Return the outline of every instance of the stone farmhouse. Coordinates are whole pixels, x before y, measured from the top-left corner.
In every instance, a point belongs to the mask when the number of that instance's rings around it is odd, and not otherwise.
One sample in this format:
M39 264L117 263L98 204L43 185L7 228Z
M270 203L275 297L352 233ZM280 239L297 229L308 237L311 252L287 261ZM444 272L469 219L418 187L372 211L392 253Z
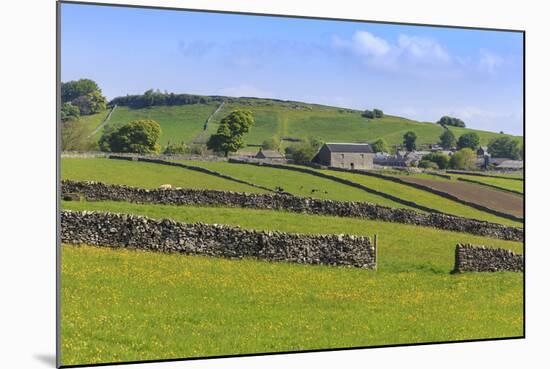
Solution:
M371 145L366 143L361 144L353 143L325 143L319 150L312 160L312 162L325 166L352 169L373 169L373 164L374 154Z

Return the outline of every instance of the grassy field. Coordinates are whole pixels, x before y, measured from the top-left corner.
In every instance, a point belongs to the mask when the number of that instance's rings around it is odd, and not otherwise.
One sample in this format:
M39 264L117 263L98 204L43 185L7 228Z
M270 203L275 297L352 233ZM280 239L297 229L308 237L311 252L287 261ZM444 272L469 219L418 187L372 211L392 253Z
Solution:
M342 178L344 178L371 188L400 198L409 200L421 205L450 214L455 215L498 223L522 227L522 223L503 218L468 206L432 193L406 185L387 180L359 174L328 170L318 170L321 172Z
M191 222L198 221L239 225L249 228L278 230L307 233L379 234L379 271L319 266L309 266L264 262L246 259L238 261L204 257L85 247L62 246L62 364L69 364L250 353L276 351L518 336L523 334L522 273L473 273L450 275L456 242L470 242L522 252L522 243L491 239L421 227L364 220L317 216L262 210L182 207L158 205L142 205L111 202L62 202L63 209L120 211Z
M501 188L507 190L517 191L523 193L524 189L523 188L524 182L512 179L498 178L477 176L473 176L460 174L450 174L455 178L463 178L483 183Z
M113 184L120 184L143 188L156 188L163 184L170 184L177 187L220 190L240 192L267 192L255 187L235 182L215 176L186 169L149 163L99 158L61 158L61 179L96 181Z
M401 144L404 132L413 131L418 135L417 144L437 143L444 128L434 123L420 122L400 117L388 115L380 119L369 120L362 117L360 111L325 106L304 104L298 109L289 104L274 102L270 105L254 104L247 105L231 102L226 104L213 118L205 135L202 128L208 116L217 109L217 104L200 104L173 106L158 106L147 108L133 109L119 105L111 117L109 124L123 123L138 119L153 119L159 122L162 128L161 145L166 145L168 141L189 143L195 139L205 142L209 134L215 133L221 119L234 109L244 109L252 111L256 123L244 140L248 144L260 144L265 140L274 136L300 138L316 137L328 142L356 142L373 141L382 137L391 145ZM84 118L92 130L100 124L107 112L103 112L98 114ZM502 136L497 133L475 130L481 136L481 144L486 145L492 138ZM452 127L453 132L457 135L473 130ZM95 137L100 138L101 130Z
M161 125L162 133L160 141L161 145L165 146L169 141L173 143L181 143L179 142L191 143L192 139L201 133L205 122L208 116L217 109L217 104L195 104L193 105L169 106L158 106L140 109L133 109L122 106L118 106L110 119L109 124L125 123L137 119L152 119L156 121Z
M326 179L308 174L281 169L223 162L209 162L178 160L173 160L175 161L202 167L209 169L244 180L273 189L280 187L285 191L293 194L297 196L310 197L343 201L358 201L374 203L391 207L404 208L409 208L409 207L377 195L368 193L362 190Z

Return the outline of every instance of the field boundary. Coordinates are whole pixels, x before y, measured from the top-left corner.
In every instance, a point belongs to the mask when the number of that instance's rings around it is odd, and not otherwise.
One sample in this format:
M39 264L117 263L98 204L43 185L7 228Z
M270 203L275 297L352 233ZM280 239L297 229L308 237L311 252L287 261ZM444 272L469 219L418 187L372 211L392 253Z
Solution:
M378 191L358 183L345 179L327 174L318 172L314 170L306 168L291 167L286 165L262 162L253 162L231 158L227 161L230 163L245 164L260 166L263 166L293 171L300 172L331 180L343 184L360 189L366 192L371 193L398 203L404 205L412 207L430 213L437 213L449 215L438 210L420 205L414 202L396 197L383 192Z
M105 118L100 125L97 126L88 137L88 138L93 136L106 125L109 121L114 111L117 107L116 103L111 109L107 116Z
M200 255L238 259L249 257L267 261L354 267L370 269L376 269L377 262L376 244L367 236L339 235L321 235L251 230L233 226L178 222L167 219L157 220L142 216L104 212L80 212L64 210L61 213L61 241L65 243L140 249L161 252L175 252L185 254Z
M201 167L168 161L166 160L132 156L108 155L107 158L109 159L122 160L133 161L137 161L158 164L178 167L199 172L219 177L224 179L251 186L257 188L265 190L271 192L277 192L276 190L263 186L259 185L246 181L230 176L208 169Z
M460 181L472 183L489 187L499 190L521 195L523 196L523 192L518 191L505 188L495 185L486 183L479 181L477 181L470 179L459 177L457 177L457 180Z
M513 215L495 210L457 197L444 191L441 191L425 185L406 181L397 177L389 176L383 174L365 171L344 169L334 167L330 167L331 170L365 175L387 180L429 192L448 199L479 210L504 218L515 221L523 222L524 219Z
M456 174L469 175L483 177L495 178L511 180L522 181L525 179L523 178L519 178L502 176L485 174L480 173L476 172L467 171L451 170L446 170L447 173Z
M363 202L346 202L300 197L275 193L245 193L226 191L187 189L144 189L122 185L106 184L98 182L88 182L63 180L61 184L61 192L63 199L78 201L82 195L87 201L117 201L144 204L157 204L181 206L211 206L256 209L265 210L285 211L306 214L369 219L436 228L444 230L468 233L482 236L515 241L523 241L524 232L522 228L438 213L427 214L408 209L394 208Z

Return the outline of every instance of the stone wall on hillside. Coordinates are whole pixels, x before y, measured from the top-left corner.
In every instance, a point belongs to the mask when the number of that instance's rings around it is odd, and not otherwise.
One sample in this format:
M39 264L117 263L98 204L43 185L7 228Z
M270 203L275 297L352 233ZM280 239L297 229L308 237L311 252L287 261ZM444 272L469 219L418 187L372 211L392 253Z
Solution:
M312 214L345 217L353 217L424 226L508 240L523 241L523 229L488 222L436 213L427 214L405 209L392 208L363 202L345 202L308 198L272 193L268 194L248 193L243 193L209 190L183 189L143 189L120 185L113 185L94 182L82 182L63 180L61 188L64 197L70 194L79 194L91 201L109 200L142 203L178 205L219 206L261 209L270 209Z
M455 272L490 272L503 271L524 272L524 259L522 254L517 254L507 250L467 244L457 244L455 251Z
M109 213L61 211L61 241L65 243L141 249L145 250L233 258L251 257L264 260L309 264L321 264L376 269L376 247L369 237L345 235L311 235L248 230L222 225L211 225L200 223L191 224L176 222L168 219L155 220L140 216Z

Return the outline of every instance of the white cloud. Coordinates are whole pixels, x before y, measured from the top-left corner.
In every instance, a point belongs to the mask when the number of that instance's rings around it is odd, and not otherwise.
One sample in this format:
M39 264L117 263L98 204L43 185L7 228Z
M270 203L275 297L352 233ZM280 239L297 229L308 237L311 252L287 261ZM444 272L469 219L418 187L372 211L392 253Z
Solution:
M443 48L442 46L433 39L415 36L410 36L402 34L398 39L398 46L401 53L415 60L420 60L431 63L436 62L449 62L451 59L447 52Z
M276 97L268 91L263 90L254 86L246 84L239 84L241 85L231 86L219 89L217 93L223 96L240 97Z
M371 56L381 56L386 55L390 51L391 47L387 41L381 38L377 37L370 33L366 31L359 31L354 34L352 42L352 46L355 52L362 55Z
M504 59L498 55L491 52L485 49L480 49L480 57L478 65L478 70L485 71L491 74L496 73L499 68L503 65Z

